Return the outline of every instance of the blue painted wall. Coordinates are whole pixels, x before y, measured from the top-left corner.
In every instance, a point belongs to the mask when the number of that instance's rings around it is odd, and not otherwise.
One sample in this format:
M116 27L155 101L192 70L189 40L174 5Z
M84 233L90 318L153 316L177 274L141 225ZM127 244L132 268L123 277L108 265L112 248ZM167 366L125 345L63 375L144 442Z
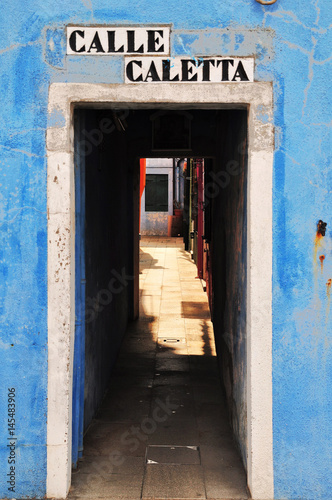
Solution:
M69 23L173 23L172 54L206 54L257 55L256 80L274 80L276 143L274 179L273 316L273 393L275 498L324 500L331 496L331 403L331 316L329 290L325 283L332 277L332 230L331 210L332 170L329 163L331 101L328 88L331 77L330 53L332 30L328 29L331 16L331 4L325 0L299 1L278 0L274 5L264 8L253 0L182 2L175 0L137 0L134 5L128 0L110 4L109 0L33 0L25 3L14 0L2 2L0 20L0 88L1 94L0 153L0 229L1 303L0 378L1 382L0 427L0 496L7 496L7 388L16 387L17 486L14 497L43 496L45 492L46 470L47 354L47 298L46 277L47 248L45 131L48 121L56 123L57 117L47 117L48 86L53 81L122 82L122 58L65 57L64 26ZM315 251L315 232L319 218L328 223L326 236ZM321 254L325 255L323 271L318 259Z

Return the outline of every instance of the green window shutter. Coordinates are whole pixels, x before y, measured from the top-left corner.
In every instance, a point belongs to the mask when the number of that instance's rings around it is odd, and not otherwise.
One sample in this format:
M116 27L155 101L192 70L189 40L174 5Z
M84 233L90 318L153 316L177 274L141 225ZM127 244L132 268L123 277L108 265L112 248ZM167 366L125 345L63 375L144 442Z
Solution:
M145 201L145 212L168 212L168 174L146 174Z

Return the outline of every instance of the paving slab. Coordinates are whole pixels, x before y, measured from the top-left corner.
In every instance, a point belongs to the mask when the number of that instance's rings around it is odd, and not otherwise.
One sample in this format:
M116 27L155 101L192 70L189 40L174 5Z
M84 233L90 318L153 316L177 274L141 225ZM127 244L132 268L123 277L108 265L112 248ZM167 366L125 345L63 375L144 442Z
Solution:
M189 363L188 356L181 356L179 355L175 358L165 358L156 360L156 370L159 372L189 372L190 368L189 367Z
M214 468L204 468L204 476L207 499L216 498L225 498L238 499L236 500L247 498L246 478L243 470L238 467L225 466L223 467L219 466Z
M134 475L116 474L102 475L97 471L92 473L78 474L73 477L71 491L71 495L73 496L92 499L96 497L119 500L118 499L128 500L128 498L140 498L142 488L143 478L141 474Z
M148 444L163 445L192 446L199 446L200 442L199 434L195 420L196 419L178 419L171 416L164 423L158 424L156 431L149 437Z
M112 452L106 455L91 456L84 457L80 462L78 471L81 473L87 473L94 471L104 475L107 478L109 474L138 475L144 473L144 470L146 461L146 457L139 457L123 455L117 452Z
M193 500L206 498L203 471L200 465L147 465L146 472L144 479L142 498L144 500L160 498L165 499L189 499Z

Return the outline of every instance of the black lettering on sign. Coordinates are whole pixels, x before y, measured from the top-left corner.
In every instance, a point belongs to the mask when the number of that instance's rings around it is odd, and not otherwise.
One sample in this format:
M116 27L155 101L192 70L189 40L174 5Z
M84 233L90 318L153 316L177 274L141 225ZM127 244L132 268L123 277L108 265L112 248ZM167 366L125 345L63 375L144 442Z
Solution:
M215 66L215 61L210 59L205 59L207 60L200 61L198 65L203 64L202 77L202 81L207 81L207 82L211 81L210 76L210 65Z
M99 36L98 32L96 32L93 39L89 49L87 52L90 53L92 49L96 49L96 53L100 53L100 52L104 53L105 51L102 46Z
M149 69L147 73L146 77L144 81L147 82L150 77L151 79L151 81L160 81L160 78L157 72L156 67L154 62L152 61Z
M78 35L84 39L84 31L82 30L76 30L72 32L69 39L69 43L71 50L72 50L77 53L80 53L85 51L85 45L84 45L79 49L77 49L77 35Z
M117 53L124 52L124 45L123 45L117 49L115 47L115 31L107 31L108 37L108 53Z
M165 81L179 81L179 76L178 74L171 78L170 71L171 71L171 67L170 60L168 59L162 61L163 69L163 73L162 80Z
M235 58L230 59L218 58L207 58L193 59L177 57L172 58L150 57L144 57L136 56L135 59L125 58L125 73L127 82L186 82L190 83L199 82L207 83L230 82L246 82L253 81L253 60L242 60Z
M144 47L143 43L137 50L135 47L135 31L127 31L127 32L128 52L133 53L143 53L144 51Z
M148 35L148 52L163 52L164 50L164 45L161 45L158 49L157 46L160 42L160 39L156 34L160 35L161 38L163 38L163 30L149 30L147 31Z
M240 81L249 81L249 79L246 73L242 63L243 62L239 61L235 74L232 80L233 81L237 81L237 78L240 78Z
M223 59L225 60L219 61L217 63L217 68L222 62L222 74L221 81L228 81L230 80L229 75L229 65L234 66L234 60L230 59Z
M194 65L192 66L196 67L196 61L192 59L183 59L181 60L182 70L182 81L197 81L197 73L193 74L193 68L188 66L190 65L188 64ZM191 77L190 79L190 75L192 75Z
M143 77L141 73L135 80L134 76L133 71L133 66L135 63L138 67L142 68L142 61L137 61L133 60L128 63L126 67L126 73L127 77L130 81L135 82L143 81Z

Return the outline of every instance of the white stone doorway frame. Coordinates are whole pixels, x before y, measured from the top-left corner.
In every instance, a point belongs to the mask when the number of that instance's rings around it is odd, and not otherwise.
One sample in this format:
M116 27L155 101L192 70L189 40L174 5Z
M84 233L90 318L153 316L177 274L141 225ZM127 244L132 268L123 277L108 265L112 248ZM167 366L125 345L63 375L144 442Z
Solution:
M47 141L48 172L47 176L48 220L48 403L47 430L47 497L66 498L71 480L72 387L75 319L75 206L73 136L73 110L75 106L132 108L146 107L159 109L168 105L183 107L187 106L206 109L228 108L233 109L248 107L248 187L247 312L247 414L248 436L248 483L253 499L273 500L272 362L272 182L274 143L273 114L273 91L271 83L256 82L251 83L201 84L185 84L177 83L118 85L55 83L50 86L48 111L50 115L58 117L59 126L47 128Z

